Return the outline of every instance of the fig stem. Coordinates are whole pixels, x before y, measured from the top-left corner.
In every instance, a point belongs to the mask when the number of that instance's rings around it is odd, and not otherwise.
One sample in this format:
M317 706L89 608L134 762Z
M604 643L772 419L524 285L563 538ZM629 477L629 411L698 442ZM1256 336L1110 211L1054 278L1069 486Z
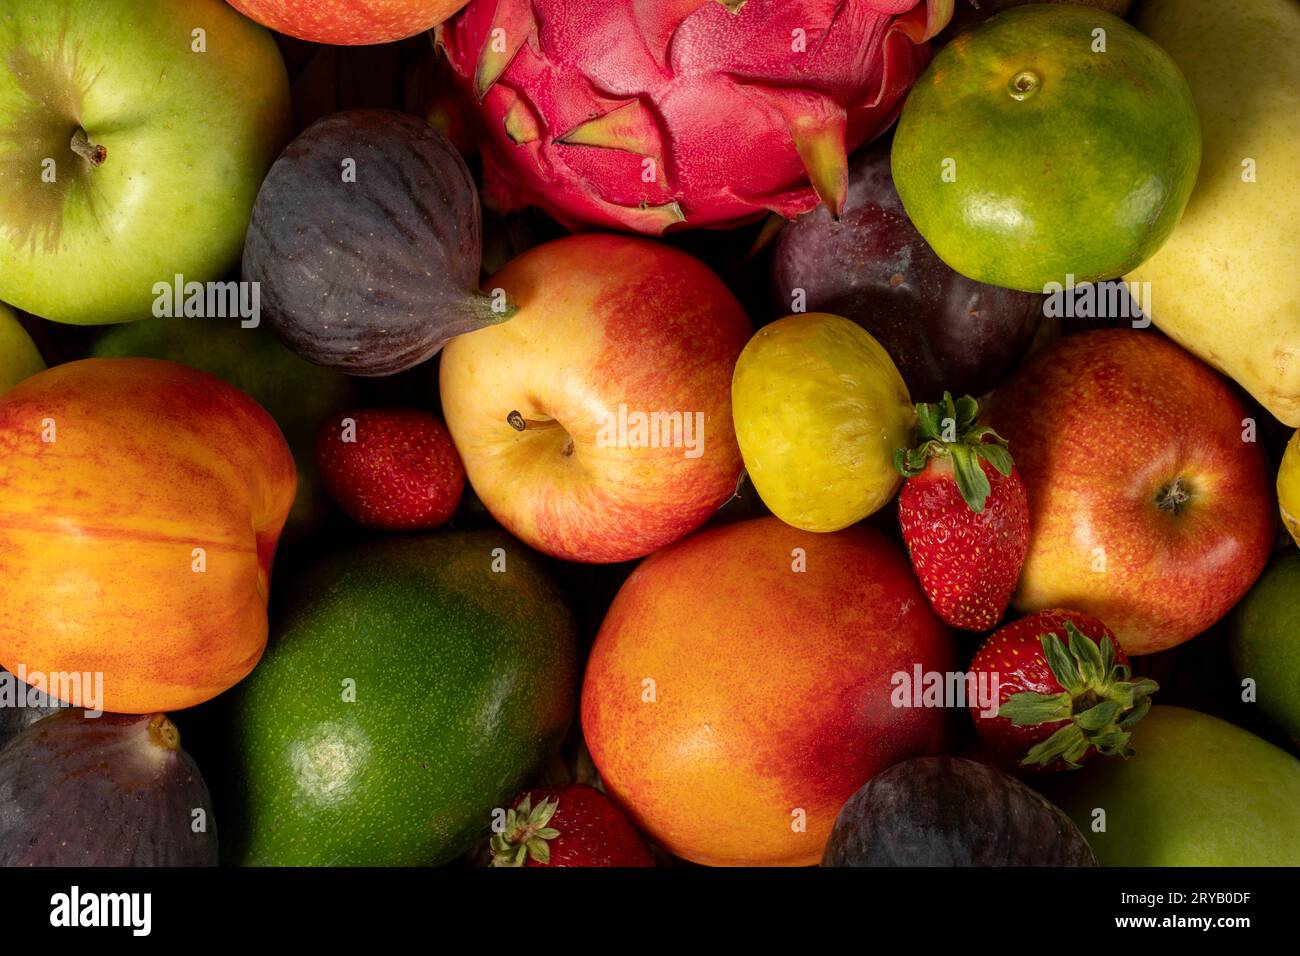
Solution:
M70 147L74 153L86 160L93 167L99 167L105 162L107 155L107 148L103 146L90 141L88 135L84 129L78 128L71 138Z
M149 723L148 730L151 740L157 745L165 749L174 751L179 749L180 743L180 737L179 730L171 720L164 714L155 714Z
M497 308L497 297L494 289L494 295L480 292L472 294L468 303L471 311L483 326L499 324L512 318L518 312L518 306L507 298L503 298L503 307Z

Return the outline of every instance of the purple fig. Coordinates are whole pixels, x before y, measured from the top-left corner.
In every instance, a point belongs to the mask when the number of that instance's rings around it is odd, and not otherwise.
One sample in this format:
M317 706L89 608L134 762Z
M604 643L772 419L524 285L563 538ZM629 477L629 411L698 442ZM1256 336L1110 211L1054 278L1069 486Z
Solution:
M981 395L1001 382L1025 354L1042 319L1043 296L982 284L963 277L943 263L908 219L892 183L888 141L857 154L852 161L847 199L838 221L824 205L784 226L774 244L772 266L774 290L781 310L830 312L850 319L870 332L891 355L915 402L938 402L944 393Z
M906 760L876 775L850 798L839 812L824 852L822 865L840 867L908 866L1052 866L1093 867L1098 864L1087 841L1067 814L1022 782L988 765L958 757L942 756Z
M4 747L9 741L35 722L60 710L61 704L36 688L24 686L16 676L0 667L0 748Z
M387 110L354 110L319 119L288 146L271 169L257 196L242 261L244 280L258 283L261 313L275 334L304 359L354 376L383 376L405 371L431 358L454 336L507 319L513 310L505 301L483 294L478 287L482 246L481 210L473 180L457 150L439 133L419 118Z
M66 709L36 722L0 749L0 866L214 866L217 862L217 836L209 792L192 759L180 748L177 728L164 714L87 716L80 709Z

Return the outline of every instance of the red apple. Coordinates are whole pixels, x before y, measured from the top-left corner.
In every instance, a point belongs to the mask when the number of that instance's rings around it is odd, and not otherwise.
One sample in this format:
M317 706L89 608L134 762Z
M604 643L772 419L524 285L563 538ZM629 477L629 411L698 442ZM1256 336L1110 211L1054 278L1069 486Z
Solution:
M742 465L732 426L730 383L734 364L751 331L744 312L719 279L693 257L657 242L618 235L592 234L565 238L534 248L513 260L486 285L502 290L519 309L509 321L454 338L441 353L441 395L446 420L476 493L499 522L529 545L565 560L608 563L641 557L685 535L708 519L734 492Z
M1180 644L1207 629L1237 602L1263 570L1275 532L1274 504L1264 458L1244 409L1228 384L1207 366L1156 333L1109 328L1064 338L1038 353L992 396L985 422L1007 439L1026 485L1031 509L1029 550L1013 603L1022 613L1062 606L1092 614L1112 629L1128 654L1148 654Z
M352 411L332 417L321 429L316 448L317 465L325 487L346 515L363 526L384 530L425 530L439 527L451 517L460 501L465 477L461 460L444 425L432 414L415 408L383 408Z
M0 667L30 674L101 674L105 711L146 713L187 708L214 697L246 676L260 659L268 635L266 612L272 557L295 495L296 473L292 455L273 419L251 398L214 376L173 362L131 358L97 358L61 365L27 379L0 399Z
M326 3L321 0L229 0L232 6L257 22L278 32L309 41L337 45L356 45L386 43L410 37L442 22L467 4L468 0L336 0Z

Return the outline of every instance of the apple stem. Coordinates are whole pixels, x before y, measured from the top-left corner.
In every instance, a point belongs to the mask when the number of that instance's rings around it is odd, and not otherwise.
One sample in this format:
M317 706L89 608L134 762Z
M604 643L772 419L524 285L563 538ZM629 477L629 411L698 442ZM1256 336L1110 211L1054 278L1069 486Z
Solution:
M537 430L552 427L558 424L553 418L543 421L525 419L518 410L513 410L507 415L506 422L517 431L522 432L526 430Z
M103 146L90 141L84 129L78 128L72 137L70 146L73 151L84 159L93 167L99 167L105 162L107 155L107 148Z

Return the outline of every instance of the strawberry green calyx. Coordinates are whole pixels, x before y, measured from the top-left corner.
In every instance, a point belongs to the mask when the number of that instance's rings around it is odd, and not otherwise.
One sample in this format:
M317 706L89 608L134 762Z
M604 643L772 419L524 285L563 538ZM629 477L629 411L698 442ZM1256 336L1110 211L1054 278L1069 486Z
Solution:
M1085 753L1091 748L1104 755L1126 758L1134 754L1128 744L1133 726L1150 710L1150 695L1159 689L1154 681L1144 678L1133 682L1128 664L1116 664L1116 644L1110 636L1103 637L1100 647L1067 621L1065 625L1069 646L1052 632L1038 636L1048 665L1063 692L1049 695L1032 692L1016 693L1001 705L998 716L1010 719L1017 728L1065 720L1070 722L1030 749L1020 765L1047 767L1059 758L1072 768L1078 768Z
M918 445L911 449L897 449L894 454L894 467L906 478L915 477L923 472L932 458L948 458L952 463L955 481L964 501L977 514L982 512L991 490L989 482L980 464L981 459L988 461L1002 476L1010 476L1014 464L1005 440L992 429L978 424L979 402L968 395L954 401L950 392L945 392L941 403L917 403L916 408L919 424Z
M561 835L558 830L548 826L559 805L558 799L544 800L534 808L531 804L531 794L527 794L517 808L508 811L504 828L491 838L492 866L501 867L523 867L529 857L538 863L545 864L550 862L550 850L547 841Z

